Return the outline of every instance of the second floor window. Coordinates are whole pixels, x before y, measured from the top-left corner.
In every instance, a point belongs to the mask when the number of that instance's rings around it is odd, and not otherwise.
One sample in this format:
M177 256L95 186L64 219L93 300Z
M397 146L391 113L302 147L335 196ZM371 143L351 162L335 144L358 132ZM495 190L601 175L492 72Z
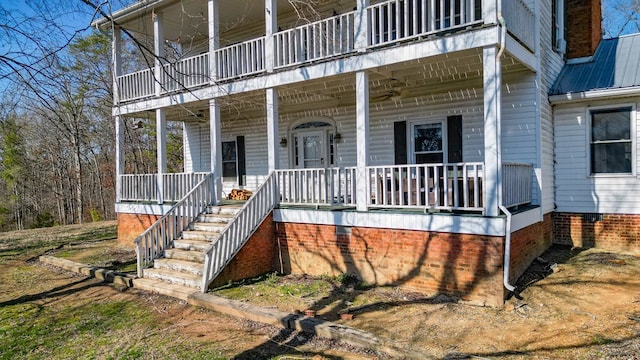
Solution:
M632 123L631 121L632 107L622 107L622 108L595 110L591 111L590 152L591 174L632 174Z
M566 52L565 27L565 0L552 0L552 46L555 51L562 53Z

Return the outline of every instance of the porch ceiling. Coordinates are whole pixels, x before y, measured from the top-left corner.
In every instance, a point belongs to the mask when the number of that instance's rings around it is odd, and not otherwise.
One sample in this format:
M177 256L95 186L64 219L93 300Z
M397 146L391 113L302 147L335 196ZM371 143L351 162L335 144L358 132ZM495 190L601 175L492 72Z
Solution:
M115 20L124 28L134 33L147 37L153 37L153 13L165 13L164 20L164 33L166 40L179 42L208 39L208 8L207 1L197 0L168 0L153 2L134 11L124 14L116 14ZM224 39L224 32L243 32L242 27L256 28L256 26L264 28L265 18L264 2L256 0L218 0L219 12L219 28ZM295 17L304 22L316 20L315 15L328 9L342 9L348 6L355 6L355 0L313 0L304 2L285 0L277 0L278 18L283 19Z

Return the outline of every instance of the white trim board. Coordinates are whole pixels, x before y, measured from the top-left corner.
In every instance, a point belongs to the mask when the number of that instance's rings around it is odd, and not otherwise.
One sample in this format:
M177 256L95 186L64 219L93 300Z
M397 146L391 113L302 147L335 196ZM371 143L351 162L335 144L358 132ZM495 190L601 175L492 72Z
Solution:
M376 212L332 211L301 209L274 209L273 220L277 222L310 224L365 227L373 228L440 232L492 236L505 236L505 217L491 217L442 214L417 214Z
M118 214L122 213L133 214L157 215L161 216L165 214L170 210L173 205L171 204L152 204L130 203L115 203L115 212Z

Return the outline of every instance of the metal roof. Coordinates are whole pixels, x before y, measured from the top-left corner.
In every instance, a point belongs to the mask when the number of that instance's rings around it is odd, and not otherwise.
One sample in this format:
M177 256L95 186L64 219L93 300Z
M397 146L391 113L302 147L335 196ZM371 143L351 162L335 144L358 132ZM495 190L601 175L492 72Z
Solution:
M596 90L604 90L640 87L640 33L605 40L601 41L594 55L590 61L579 63L569 63L564 66L550 91L550 95L558 95L570 93L586 92Z

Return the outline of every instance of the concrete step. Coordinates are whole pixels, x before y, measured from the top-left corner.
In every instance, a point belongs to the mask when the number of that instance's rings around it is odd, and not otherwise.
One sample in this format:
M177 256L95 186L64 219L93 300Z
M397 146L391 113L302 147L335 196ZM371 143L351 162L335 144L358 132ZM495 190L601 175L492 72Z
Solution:
M197 241L210 242L219 239L219 233L217 232L197 230L189 230L182 233L182 240L193 240Z
M174 259L188 261L196 262L202 264L204 263L205 257L204 252L202 251L179 249L174 248L172 249L166 249L164 252L164 257L168 259Z
M201 233L194 231L183 232L183 239L174 240L174 248L184 250L196 251L201 252L206 251L210 244L212 240L204 236L199 236L193 235L189 238L185 238L184 235L188 233ZM217 235L212 238L217 240ZM209 232L204 234L210 234Z
M234 205L212 206L207 207L206 212L208 214L222 214L233 215L239 211L242 208L243 204L232 204Z
M203 273L203 263L174 259L161 258L154 260L154 269L164 269L179 272L187 273L201 276Z
M139 278L133 280L133 284L134 288L136 288L147 291L157 293L176 298L186 301L189 295L199 292L199 289L194 288L181 285L173 284L161 281L161 280L145 278Z
M200 288L202 281L202 276L198 275L174 271L165 269L160 269L153 268L149 269L143 269L143 277L150 279L162 280L163 282L196 288Z
M235 213L233 214L201 214L198 218L198 222L207 223L227 223L231 220L232 220L235 215Z
M195 222L190 225L190 230L202 231L219 233L226 227L228 223L226 222Z

